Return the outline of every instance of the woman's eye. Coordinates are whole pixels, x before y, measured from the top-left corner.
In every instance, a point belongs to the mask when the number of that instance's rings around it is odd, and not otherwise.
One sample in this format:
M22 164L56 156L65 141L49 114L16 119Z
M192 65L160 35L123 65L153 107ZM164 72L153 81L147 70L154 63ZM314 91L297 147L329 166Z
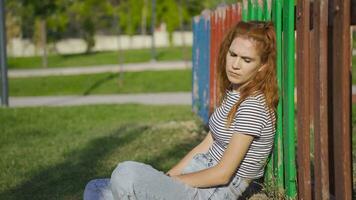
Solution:
M244 60L246 63L250 63L252 61L250 60L246 59Z
M234 57L238 56L237 55L231 52L229 52L230 56Z

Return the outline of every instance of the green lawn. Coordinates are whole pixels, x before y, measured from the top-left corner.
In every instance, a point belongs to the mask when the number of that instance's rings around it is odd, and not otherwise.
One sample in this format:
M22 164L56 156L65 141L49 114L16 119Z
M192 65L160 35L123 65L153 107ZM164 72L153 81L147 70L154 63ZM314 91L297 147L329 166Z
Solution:
M52 108L39 107L35 108L8 109L0 108L0 152L1 156L0 163L0 199L14 200L29 199L82 199L82 195L85 185L90 179L110 176L117 163L126 160L136 160L150 164L159 169L166 171L194 146L201 140L204 134L199 122L191 112L191 106L153 106L131 105L104 105L100 106L87 106Z
M191 112L191 106L148 106L128 104L126 105L106 105L66 107L6 108L0 108L0 152L1 156L0 163L0 199L80 199L85 185L89 180L95 178L108 177L118 162L126 160L135 160L148 163L161 170L166 171L188 151L202 139L204 133L200 122ZM355 134L356 114L356 105L353 105L352 112L353 135ZM355 159L356 141L353 137L353 159Z
M110 64L117 64L119 59L118 52L95 52L88 54L81 54L59 55L50 55L48 58L48 67L62 67L85 66L105 65ZM34 57L8 57L8 69L20 69L41 68L42 66L41 56ZM136 50L127 50L123 51L123 62L127 63L142 62L146 62L151 60L151 49L138 49ZM156 51L158 61L179 60L183 60L184 58L182 47L173 47L169 48L157 48ZM192 53L191 47L186 47L185 51L187 59L191 59Z
M101 94L135 93L162 92L191 91L192 85L192 71L190 70L155 71L133 72L128 72L124 73L122 82L120 83L118 73L108 73L88 75L62 76L37 77L27 78L11 78L9 81L9 92L10 96L35 96L58 95L78 95Z

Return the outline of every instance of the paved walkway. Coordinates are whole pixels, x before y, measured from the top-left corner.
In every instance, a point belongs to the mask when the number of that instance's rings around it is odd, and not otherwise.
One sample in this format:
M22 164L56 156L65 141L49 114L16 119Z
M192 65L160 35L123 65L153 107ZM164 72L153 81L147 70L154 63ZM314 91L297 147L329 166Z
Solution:
M168 92L166 93L150 93L128 94L109 95L105 95L69 96L50 96L28 97L9 97L9 107L21 107L44 106L69 106L82 105L105 104L117 104L132 103L152 105L192 105L192 96L191 92ZM352 94L356 96L356 85L352 85ZM356 99L352 101L356 103Z
M153 105L191 105L192 101L191 92L177 92L175 93L156 93L134 94L110 95L99 95L77 96L52 96L30 97L9 97L9 107L21 107L44 106L67 106L80 105L103 104L114 104L133 103Z
M159 62L132 63L125 64L121 66L117 65L106 65L86 67L71 67L57 68L35 69L12 69L8 71L9 78L20 77L27 77L61 75L70 75L87 74L91 74L109 72L131 71L131 72L135 71L154 70L167 70L186 69L191 68L192 64L191 61L186 62L182 61L161 61Z

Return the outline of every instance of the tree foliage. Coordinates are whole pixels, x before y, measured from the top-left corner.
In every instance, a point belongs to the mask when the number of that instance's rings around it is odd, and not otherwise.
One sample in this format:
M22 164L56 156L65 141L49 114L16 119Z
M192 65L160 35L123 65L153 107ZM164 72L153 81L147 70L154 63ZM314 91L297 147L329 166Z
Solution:
M49 42L55 42L65 37L82 37L87 44L87 52L91 51L95 44L94 36L97 32L112 33L116 33L118 25L124 34L133 35L142 32L151 32L152 0L57 0L12 0L6 2L6 8L19 16L12 15L13 19L20 19L18 24L21 26L22 37L33 39L36 34L36 20L45 20L47 27L47 37ZM166 24L167 30L171 36L172 32L181 28L190 29L192 16L199 15L204 8L213 8L217 6L221 3L235 3L235 0L156 0L156 27L162 23Z
M124 1L120 1L120 5L118 6L117 13L119 17L119 21L121 28L124 32L125 33L129 35L132 35L138 32L139 30L142 16L142 12L143 0L122 0Z
M7 26L6 33L6 38L10 39L14 38L22 36L21 35L21 20L20 16L16 15L20 8L20 5L15 1L9 1L7 6L6 9L6 28Z
M111 6L109 2L100 0L79 0L73 2L69 8L69 13L73 18L79 25L80 35L84 40L87 44L87 52L91 51L95 44L94 36L96 31L100 26L102 17L111 12Z

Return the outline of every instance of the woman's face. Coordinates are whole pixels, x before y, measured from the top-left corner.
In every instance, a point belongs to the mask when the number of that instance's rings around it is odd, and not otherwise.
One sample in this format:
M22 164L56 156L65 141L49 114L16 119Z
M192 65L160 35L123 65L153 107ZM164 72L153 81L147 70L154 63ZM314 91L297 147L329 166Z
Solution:
M229 50L226 56L226 70L227 76L229 80L233 85L234 90L236 90L242 86L246 83L263 67L261 64L261 59L259 54L257 50L256 42L250 39L241 37L236 37L232 42L230 46Z

